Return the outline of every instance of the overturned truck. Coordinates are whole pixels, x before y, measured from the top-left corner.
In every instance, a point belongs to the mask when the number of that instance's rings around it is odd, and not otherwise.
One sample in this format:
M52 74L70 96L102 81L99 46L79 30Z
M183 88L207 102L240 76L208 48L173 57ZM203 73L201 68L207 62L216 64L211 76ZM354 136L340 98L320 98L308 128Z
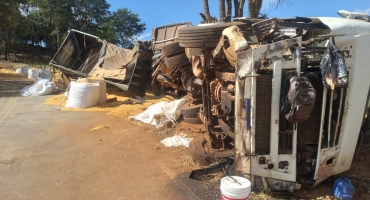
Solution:
M194 139L190 145L191 156L203 164L211 163L219 158L234 156L237 171L250 179L254 189L285 193L293 193L297 182L307 187L313 187L332 175L346 171L350 168L358 142L369 127L369 116L370 57L367 50L370 44L370 23L366 20L323 17L311 18L298 17L287 19L254 20L241 18L231 23L208 24L179 29L178 45L184 48L191 65L176 66L181 73L183 87L191 94L192 100L185 108L185 113L197 113L197 117L203 122L208 133L203 137Z
M182 107L183 120L189 123L203 123L208 133L191 141L190 148L191 156L202 164L209 164L221 158L234 157L235 170L251 180L253 189L284 193L293 193L298 182L307 187L313 187L329 177L350 169L356 147L370 127L369 115L370 61L367 50L370 45L370 27L369 18L352 19L321 17L313 18L298 17L285 19L257 19L239 18L230 23L203 24L189 27L190 23L178 23L154 29L151 44L139 41L133 50L119 48L97 37L72 29L49 64L59 69L68 77L84 77L91 76L104 78L109 83L140 96L144 96L149 84L155 93L161 93L161 87L188 93L190 101Z
M138 96L144 96L151 78L151 62L153 53L150 49L150 42L138 41L133 49L124 49L105 41L96 36L73 29L69 31L67 36L61 46L52 59L49 64L54 67L59 69L63 74L69 78L88 77L95 77L104 79L108 83L126 91L129 91Z

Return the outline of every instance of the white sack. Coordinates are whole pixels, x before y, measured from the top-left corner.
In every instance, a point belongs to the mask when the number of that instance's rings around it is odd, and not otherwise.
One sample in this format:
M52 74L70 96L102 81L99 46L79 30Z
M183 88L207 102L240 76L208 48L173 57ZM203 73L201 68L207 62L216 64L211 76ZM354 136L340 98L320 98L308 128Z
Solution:
M65 107L68 108L85 108L93 106L97 104L100 96L100 93L99 84L90 83L79 83L72 81L70 84L70 89L68 95L68 99Z
M163 139L161 142L162 143L167 147L177 146L182 145L186 147L186 148L190 148L189 147L190 142L194 139L192 138L185 138L181 136L175 135L174 136Z
M14 71L18 74L22 74L22 69L20 68L18 68Z
M39 70L35 69L29 69L28 72L28 78L31 79L37 79L39 75ZM50 81L49 79L48 81Z
M47 79L51 81L52 80L52 76L51 72L49 68L44 68L46 69L42 69L39 73L39 77L43 79Z
M106 92L106 84L105 80L101 79L93 78L89 77L88 79L87 77L87 82L92 83L98 83L99 85L100 90L100 94L98 102L98 104L105 104L107 99Z
M20 89L20 94L23 96L38 96L50 94L56 91L56 87L55 83L50 81L46 79L37 79L33 85L24 87L21 91Z
M157 103L149 107L143 112L137 115L128 117L131 119L134 119L142 122L147 124L151 124L157 127L157 128L162 127L164 122L171 120L172 122L176 123L176 120L180 117L181 113L181 106L188 101L184 99L180 99L171 102L163 101Z
M106 83L104 79L95 78L91 77L87 77L89 78L80 78L75 82L80 83L92 83L99 84L100 94L98 102L98 104L105 104L107 99L106 92Z
M25 67L21 67L23 68L18 68L20 69L20 73L23 75L28 77L28 74L29 68Z

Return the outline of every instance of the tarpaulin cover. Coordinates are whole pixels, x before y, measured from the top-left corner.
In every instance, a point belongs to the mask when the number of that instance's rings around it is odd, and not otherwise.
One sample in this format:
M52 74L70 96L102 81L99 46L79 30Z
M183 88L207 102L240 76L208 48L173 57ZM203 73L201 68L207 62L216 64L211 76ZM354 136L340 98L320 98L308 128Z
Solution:
M147 83L150 77L149 71L151 66L150 64L153 53L150 49L150 42L137 41L136 46L132 49L124 49L103 40L96 36L76 30L70 30L62 45L49 63L53 66L59 69L65 74L70 77L94 77L103 78L121 86L120 88L126 88L130 91L140 96L144 96L147 87ZM133 75L135 75L135 79L132 79Z

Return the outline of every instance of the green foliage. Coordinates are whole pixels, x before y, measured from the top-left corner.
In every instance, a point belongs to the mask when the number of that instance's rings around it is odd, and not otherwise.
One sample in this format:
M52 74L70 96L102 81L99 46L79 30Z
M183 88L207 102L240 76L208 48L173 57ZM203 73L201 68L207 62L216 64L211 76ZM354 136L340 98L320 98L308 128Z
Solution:
M146 30L145 25L147 24L139 22L141 21L138 15L134 13L130 10L126 8L121 8L112 14L114 31L115 31L118 40L117 44L125 48L131 48L134 46L134 42L137 40L136 36Z
M9 50L15 52L29 53L40 56L41 49L48 52L51 57L60 46L69 29L76 29L97 36L110 42L126 48L132 48L137 36L145 30L145 23L142 23L138 15L125 8L120 9L112 13L108 10L110 6L105 0L0 0L0 34L0 53L7 55Z
M74 2L71 7L73 17L74 21L71 21L71 25L72 27L81 31L87 32L91 34L96 34L102 26L106 19L109 15L110 12L108 10L110 6L106 1L107 0L76 0L72 1Z
M22 17L20 12L18 8L19 4L23 2L22 0L2 0L0 3L0 40L3 44L2 51L3 49L5 56L6 61L8 57L9 46L11 45L11 42L14 37L15 33L15 29L19 26L19 22L21 21Z

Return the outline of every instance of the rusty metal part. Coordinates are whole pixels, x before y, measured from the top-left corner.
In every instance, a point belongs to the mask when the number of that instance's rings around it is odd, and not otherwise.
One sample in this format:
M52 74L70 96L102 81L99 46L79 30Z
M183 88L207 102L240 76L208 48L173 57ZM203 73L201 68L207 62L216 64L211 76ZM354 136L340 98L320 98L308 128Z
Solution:
M167 87L171 87L172 85L172 80L167 77L167 76L161 74L157 75L157 76L156 80L164 86Z
M189 56L187 57L196 56L201 56L203 53L203 48L185 48L185 53Z
M201 120L204 125L207 119L205 118L204 111L204 107L202 106L199 111L198 114L198 116Z
M233 26L228 28L223 31L223 35L227 36L229 42L231 47L232 47L234 52L236 53L247 49L245 48L248 48L248 44L244 37L243 38L243 34L240 29L236 26Z
M212 57L215 59L224 59L224 54L225 54L223 50L225 43L225 38L223 37L226 37L222 35L220 39L219 38L219 42L216 47L216 49L215 47L212 53Z
M227 91L232 94L236 93L235 92L235 85L229 84L227 87Z
M260 60L260 67L258 68L268 68L270 65L270 59L266 58L268 59L264 59Z
M182 85L181 79L179 74L174 74L172 77L172 88L177 89Z
M191 64L187 64L189 65L179 66L179 71L182 72L187 72L192 71L192 65Z
M227 60L230 64L231 65L234 67L235 67L236 61L236 55L232 48L228 47L230 48L224 48L224 52Z
M229 136L233 139L235 139L235 134L231 129L223 120L224 119L219 118L218 121L219 124L221 129Z
M202 93L202 89L201 85L197 84L196 77L190 72L182 72L181 76L181 80L186 91L188 91L191 96L192 97L194 101L200 100L201 98Z
M202 60L202 56L191 56L191 58L192 70L195 77L202 79L203 77L203 73Z
M197 161L201 164L204 165L208 165L222 158L234 156L235 152L231 149L227 149L213 148L209 141L201 136L195 138L191 141L189 145L190 155L193 159Z
M217 105L212 105L211 110L211 111L214 116L219 116L218 109Z
M216 79L210 82L211 99L211 103L212 107L215 105L219 104L221 101L220 95L222 86L218 79Z
M220 128L217 131L213 125L209 124L208 127L208 133L210 141L211 147L211 148L216 149L224 149L225 146L223 140L224 138L225 140L226 134L222 133Z
M215 74L217 79L228 82L235 82L236 78L235 73L231 73L223 72L216 71Z
M257 37L260 41L269 36L270 36L275 33L278 29L278 24L279 22L277 18L273 18L271 19L266 20L259 22L258 22L252 25L252 27Z

